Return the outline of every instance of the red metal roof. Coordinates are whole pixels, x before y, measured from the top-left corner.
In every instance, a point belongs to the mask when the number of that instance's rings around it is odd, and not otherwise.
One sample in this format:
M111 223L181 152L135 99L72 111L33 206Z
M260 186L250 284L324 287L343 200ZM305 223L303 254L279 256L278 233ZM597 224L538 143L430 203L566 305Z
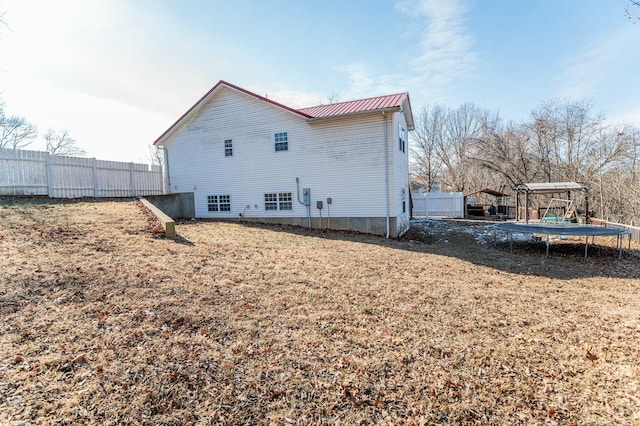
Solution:
M352 114L362 112L372 111L397 107L401 107L406 98L408 100L408 93L401 93L399 94L381 96L358 100L322 105L299 109L298 111L302 113L316 118L336 116Z
M493 190L493 189L486 188L481 190L480 190L470 193L464 195L465 197L469 197L476 194L481 193L485 193L493 196L500 197L509 197L512 195L504 193L500 191Z

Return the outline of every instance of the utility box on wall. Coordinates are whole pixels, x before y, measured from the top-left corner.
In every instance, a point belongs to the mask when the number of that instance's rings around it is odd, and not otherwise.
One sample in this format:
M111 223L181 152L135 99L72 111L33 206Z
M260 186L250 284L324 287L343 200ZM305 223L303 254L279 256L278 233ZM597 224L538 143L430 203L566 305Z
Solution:
M310 198L310 188L303 188L303 204L307 206L310 206L311 203Z

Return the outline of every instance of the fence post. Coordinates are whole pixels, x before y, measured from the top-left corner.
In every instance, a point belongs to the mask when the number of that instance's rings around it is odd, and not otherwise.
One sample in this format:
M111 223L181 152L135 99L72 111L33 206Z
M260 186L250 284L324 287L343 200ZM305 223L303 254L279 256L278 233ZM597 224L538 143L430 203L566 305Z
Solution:
M429 194L425 194L425 217L429 218Z
M98 198L98 189L97 170L97 162L96 158L93 158L93 180L94 198Z
M135 197L135 181L134 168L134 164L132 161L130 164L130 176L131 196L134 197Z
M52 198L53 188L52 175L51 156L49 152L46 152L46 166L47 188L47 193L48 197Z

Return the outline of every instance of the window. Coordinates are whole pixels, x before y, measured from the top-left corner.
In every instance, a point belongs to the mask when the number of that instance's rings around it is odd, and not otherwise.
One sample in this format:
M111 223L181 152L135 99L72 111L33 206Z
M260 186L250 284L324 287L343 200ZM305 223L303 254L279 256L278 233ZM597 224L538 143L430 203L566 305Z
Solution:
M276 193L269 193L265 194L265 210L269 211L274 210L278 210L277 195Z
M289 191L288 193L279 193L278 195L280 207L280 210L292 210L292 195Z
M399 150L404 153L406 150L406 136L405 129L401 126L403 125L399 125L399 133L398 131L399 139Z
M283 132L281 133L276 133L275 136L275 150L276 152L283 151L288 151L288 134L287 132Z
M229 157L233 155L233 141L230 139L228 139L224 141L224 147L225 157Z
M207 197L208 209L209 212L226 212L231 211L230 195L210 195Z
M292 202L292 192L285 192L283 193L265 193L265 210L269 211L286 210L292 210L293 203Z

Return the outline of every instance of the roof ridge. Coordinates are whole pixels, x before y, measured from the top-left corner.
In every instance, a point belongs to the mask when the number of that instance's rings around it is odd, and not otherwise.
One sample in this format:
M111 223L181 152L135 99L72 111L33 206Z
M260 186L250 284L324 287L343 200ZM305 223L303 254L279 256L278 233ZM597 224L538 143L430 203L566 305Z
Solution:
M349 103L354 102L368 101L373 99L389 97L403 95L408 95L408 92L398 92L398 93L383 95L375 96L364 98L353 99L348 101L344 101L336 102L325 104L320 104L306 107L298 109L299 111L309 109L321 107L337 105Z

